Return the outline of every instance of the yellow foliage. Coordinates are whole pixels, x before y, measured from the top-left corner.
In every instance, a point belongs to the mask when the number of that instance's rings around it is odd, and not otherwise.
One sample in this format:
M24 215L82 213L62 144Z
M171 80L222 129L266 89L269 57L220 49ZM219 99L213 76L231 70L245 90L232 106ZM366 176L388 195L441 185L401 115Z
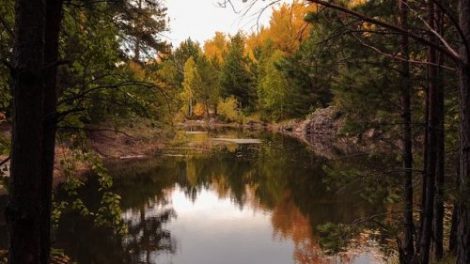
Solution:
M211 39L205 42L204 47L204 52L206 56L210 59L214 59L221 63L223 62L223 59L224 55L227 51L228 47L228 43L227 38L225 34L220 32L216 32L214 37Z
M201 103L197 103L194 107L194 109L193 113L195 116L200 118L203 117L206 112L205 106Z
M242 117L240 113L239 112L237 99L233 97L229 97L227 98L219 101L219 103L217 107L217 111L219 116L226 121L233 122L240 122L242 121Z
M253 51L258 47L260 47L268 41L272 42L275 48L280 50L285 53L290 54L294 53L299 48L302 41L308 37L311 25L304 21L304 18L307 13L317 11L317 5L307 4L302 1L296 0L290 4L284 3L278 8L274 9L270 21L269 26L265 28L261 28L258 33L252 35L248 38L247 43L248 54L253 57Z

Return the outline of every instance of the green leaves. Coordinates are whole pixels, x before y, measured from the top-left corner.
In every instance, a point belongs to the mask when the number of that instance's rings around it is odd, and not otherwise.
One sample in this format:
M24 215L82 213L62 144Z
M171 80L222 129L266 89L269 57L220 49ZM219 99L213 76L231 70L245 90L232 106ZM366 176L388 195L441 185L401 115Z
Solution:
M65 160L62 164L65 168L67 179L61 188L66 194L66 198L59 199L54 198L52 214L52 220L56 227L60 222L61 217L64 213L68 213L72 212L80 214L81 216L89 218L98 226L111 228L115 233L122 234L126 232L127 228L122 218L121 201L121 197L112 190L113 184L113 180L104 165L101 158L92 152L84 152L76 151L74 156L74 160L69 162L74 164L79 160L90 163L91 171L98 183L97 190L101 197L98 207L88 204L80 198L79 193L86 187L85 182L80 176L76 174L76 170L74 166L65 164L69 163Z
M260 73L257 86L258 102L260 110L266 114L268 120L279 120L289 116L290 110L290 105L293 91L292 86L288 84L288 81L280 70L278 69L277 64L283 57L283 53L277 49L271 56L262 61Z
M247 108L253 106L255 94L253 79L254 77L251 70L250 59L245 54L245 41L241 33L239 33L232 37L229 46L228 51L221 69L221 77L220 81L223 97L234 96L240 104L242 108Z
M351 238L353 238L357 233L351 225L329 223L317 226L317 229L320 235L320 239L319 241L320 245L327 254L335 254L344 250L346 250Z

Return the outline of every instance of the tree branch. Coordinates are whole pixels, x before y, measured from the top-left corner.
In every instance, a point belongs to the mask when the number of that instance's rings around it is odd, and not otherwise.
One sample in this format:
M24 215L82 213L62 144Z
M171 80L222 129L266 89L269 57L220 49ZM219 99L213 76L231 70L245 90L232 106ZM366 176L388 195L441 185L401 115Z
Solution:
M307 0L307 1L321 5L350 15L360 19L366 22L392 30L400 33L405 34L416 41L421 43L425 45L433 47L440 51L446 55L454 61L460 63L463 61L460 55L452 49L445 48L430 41L422 37L400 27L377 19L369 17L363 14L356 12L345 7L322 0Z
M10 156L8 157L2 161L0 162L0 166L1 166L8 162L9 160L10 162L11 157Z
M365 47L369 48L378 53L384 56L392 59L395 60L403 62L408 62L412 64L429 65L439 67L450 71L454 71L457 69L443 65L432 63L425 61L419 61L410 59L406 59L400 56L392 54L389 53L369 44L362 40L358 37L353 34L351 34L359 43Z
M465 35L458 21L455 17L451 12L451 11L446 8L441 2L440 0L430 0L434 3L435 3L438 8L449 18L451 22L457 30L465 46L468 53L470 53L470 46L466 39Z

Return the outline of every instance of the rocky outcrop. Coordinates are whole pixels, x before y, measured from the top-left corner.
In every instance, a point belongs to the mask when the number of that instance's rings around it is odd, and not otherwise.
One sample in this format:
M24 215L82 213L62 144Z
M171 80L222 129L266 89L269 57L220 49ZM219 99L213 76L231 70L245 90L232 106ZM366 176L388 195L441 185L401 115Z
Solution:
M280 125L278 129L281 133L292 136L306 143L316 155L322 156L330 159L341 156L365 152L370 152L384 148L383 143L379 140L375 140L377 133L373 128L359 135L345 135L340 132L345 124L345 119L341 112L331 105L330 107L318 109L309 115L303 120L290 120Z
M335 107L331 106L330 107L317 109L315 112L308 116L304 124L303 130L305 135L314 135L335 136L339 134L340 130L344 124L341 114Z
M303 120L292 120L285 123L281 124L279 130L288 134L292 134L301 137L319 136L326 137L336 137L339 133L344 123L341 117L341 113L337 111L335 107L331 106L330 107L317 109L317 110L309 115Z

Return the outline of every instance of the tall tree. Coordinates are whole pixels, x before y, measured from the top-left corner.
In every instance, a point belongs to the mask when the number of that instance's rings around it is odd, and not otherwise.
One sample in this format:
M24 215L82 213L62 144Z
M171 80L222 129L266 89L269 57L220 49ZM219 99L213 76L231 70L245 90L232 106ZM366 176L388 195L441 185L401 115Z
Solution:
M283 119L290 111L292 107L287 107L290 102L289 98L292 94L292 89L284 75L278 68L277 64L282 59L283 55L281 51L275 50L272 55L265 59L261 65L262 69L257 85L258 103L261 110L272 120L276 120Z
M51 240L51 219L52 187L57 125L57 103L58 99L57 88L57 68L59 64L59 36L62 20L63 0L47 0L46 17L45 46L44 54L45 58L45 75L44 100L43 104L44 114L43 127L44 125L43 143L43 161L41 175L41 200L44 205L41 212L41 228L40 232L41 246L41 263L49 263Z
M410 66L408 60L410 59L409 48L409 38L405 33L401 37L400 49L401 56L406 60L402 62L400 71L401 79L401 102L403 123L402 140L403 145L402 154L404 173L404 216L404 228L403 257L403 263L410 263L414 257L414 244L413 233L414 229L413 218L413 197L412 172L413 168L412 145L411 116L411 92L412 86L411 81ZM400 12L399 19L400 26L406 31L408 31L408 0L398 0L399 12Z
M442 66L444 63L444 56L434 48L436 54L434 71L435 75L432 80L436 88L435 95L435 100L436 106L435 112L436 149L435 191L434 208L434 216L433 229L435 258L438 260L442 259L444 252L444 215L445 211L444 206L444 190L445 168L445 118L444 95L445 97ZM430 16L429 23L439 34L443 35L443 26L444 22L443 15L440 9L433 3L433 8L435 12L434 17ZM438 43L436 36L433 40ZM429 59L433 57L431 55Z
M231 39L227 55L226 55L224 63L221 70L221 86L223 94L226 97L233 95L241 105L242 108L247 108L253 103L254 93L252 82L252 75L250 71L249 59L245 54L245 42L241 33L234 35Z
M427 78L428 82L427 93L426 140L426 150L425 157L426 161L425 172L423 180L424 184L423 195L424 200L422 211L423 211L420 232L420 247L419 251L420 257L420 263L428 263L431 243L431 237L433 233L434 206L435 202L436 181L438 144L439 114L438 108L439 100L439 70L437 66L438 62L437 51L433 46L428 47L428 60L429 64L427 68ZM428 2L428 23L433 29L437 30L437 26L435 10L435 4L432 2ZM430 34L430 42L437 43L437 39L434 34Z
M11 178L10 201L6 214L10 227L11 240L9 254L9 262L15 264L40 263L40 236L41 216L45 206L42 200L41 184L44 150L43 146L44 90L44 57L46 18L46 2L42 0L17 0L15 8L16 17L15 22L15 37L13 49L12 69L13 113L12 150L11 157Z
M207 116L209 115L209 111L212 106L215 114L216 112L217 106L220 95L220 85L219 78L220 74L218 60L214 58L213 60L209 60L206 56L202 56L197 64L198 71L201 77L202 82L200 90L196 92L198 99L202 101Z
M196 61L198 61L202 53L201 49L198 43L189 38L181 43L180 44L173 53L171 58L176 66L178 74L176 79L179 84L183 83L184 75L184 66L187 61L191 56Z
M168 30L166 14L166 10L161 0L125 0L119 2L116 21L119 27L123 32L124 39L123 44L127 46L131 45L130 49L133 51L133 59L139 62L143 59L155 58L156 55L160 52L167 52L169 48L169 44L163 38L162 33Z
M195 101L195 96L196 92L202 88L202 80L197 67L195 60L191 57L190 57L185 64L184 69L184 80L182 84L184 90L183 94L186 102L187 100L188 112L188 116L191 117L193 116L193 108Z
M470 104L469 106L470 98L470 15L470 0L459 0L459 27L462 37L460 44L460 49L459 53L461 61L458 65L460 80L459 84L460 114L460 150L459 154L460 158L460 167L459 177L460 189L460 205L459 220L457 236L457 263L460 264L470 263Z

